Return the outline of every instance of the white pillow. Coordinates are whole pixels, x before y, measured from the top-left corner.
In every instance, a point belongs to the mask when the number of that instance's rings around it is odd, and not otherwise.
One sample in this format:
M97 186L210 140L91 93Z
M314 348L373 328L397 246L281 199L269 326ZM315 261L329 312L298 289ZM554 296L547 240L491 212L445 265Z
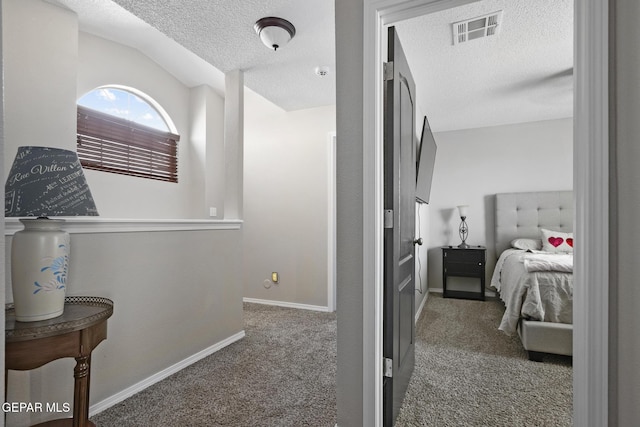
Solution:
M546 252L557 253L568 253L573 252L573 233L560 232L546 229L541 229L542 250Z
M542 243L540 239L522 238L518 238L511 241L511 245L513 248L525 250L541 250L542 246Z

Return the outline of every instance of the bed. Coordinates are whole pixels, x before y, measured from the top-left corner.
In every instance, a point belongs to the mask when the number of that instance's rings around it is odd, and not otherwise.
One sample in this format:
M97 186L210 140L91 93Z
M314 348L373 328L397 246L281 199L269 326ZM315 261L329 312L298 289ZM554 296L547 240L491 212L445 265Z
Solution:
M495 196L495 240L497 260L491 283L505 304L505 312L499 328L508 334L518 333L523 345L531 360L540 361L545 353L572 356L572 302L573 284L572 261L574 210L573 195L571 191L546 192L500 193ZM535 241L542 242L541 233L545 233L545 247L532 247ZM518 248L512 247L515 239ZM555 253L551 255L541 249Z

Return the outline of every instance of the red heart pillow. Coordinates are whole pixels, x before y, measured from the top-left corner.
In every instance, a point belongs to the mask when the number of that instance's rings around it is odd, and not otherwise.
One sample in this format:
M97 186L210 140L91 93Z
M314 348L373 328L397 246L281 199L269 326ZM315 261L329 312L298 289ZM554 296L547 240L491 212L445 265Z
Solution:
M559 246L564 242L564 239L561 237L555 237L553 236L548 238L548 242L553 246L557 248Z
M573 253L573 234L571 233L550 230L542 228L540 231L541 233L542 247L542 251L553 253Z

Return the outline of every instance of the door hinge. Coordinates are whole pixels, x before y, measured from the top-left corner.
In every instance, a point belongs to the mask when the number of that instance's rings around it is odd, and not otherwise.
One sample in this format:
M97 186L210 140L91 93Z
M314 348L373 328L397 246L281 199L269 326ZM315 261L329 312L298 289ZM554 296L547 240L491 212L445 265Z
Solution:
M389 358L384 358L384 377L392 378L393 376L393 360Z
M394 79L394 61L389 61L391 62L387 62L383 63L383 67L384 81L390 81Z
M384 227L385 229L389 229L393 228L394 224L394 211L390 209L388 209L384 211Z

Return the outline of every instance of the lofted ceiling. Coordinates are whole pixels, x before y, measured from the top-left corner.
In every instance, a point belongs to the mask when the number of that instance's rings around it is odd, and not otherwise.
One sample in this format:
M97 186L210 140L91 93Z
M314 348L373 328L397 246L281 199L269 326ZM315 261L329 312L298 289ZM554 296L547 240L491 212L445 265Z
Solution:
M287 111L335 104L335 51L334 0L46 0L76 11L81 30L136 48L165 68L189 87L207 83L222 93L224 89L224 73L236 69L243 70L247 87ZM404 21L395 25L416 81L418 113L427 115L434 132L568 117L572 116L573 0L483 0L465 6ZM454 45L451 23L497 11L504 11L497 35ZM296 28L296 35L290 43L275 52L268 49L261 43L253 28L255 21L266 16L276 16L289 20ZM316 67L328 67L329 73L323 77L316 75Z

